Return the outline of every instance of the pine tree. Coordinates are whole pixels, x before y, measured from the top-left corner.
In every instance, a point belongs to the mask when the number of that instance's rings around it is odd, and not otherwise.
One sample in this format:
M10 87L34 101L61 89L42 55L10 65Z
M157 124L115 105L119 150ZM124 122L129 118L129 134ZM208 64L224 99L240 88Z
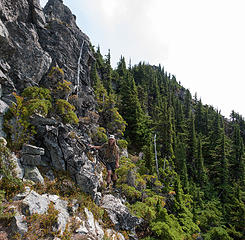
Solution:
M108 50L108 54L106 56L105 62L105 66L103 76L103 81L104 85L107 90L108 94L112 94L113 93L112 84L112 71L110 59L111 59L110 50Z
M192 97L190 91L187 89L185 93L184 104L185 108L184 109L185 117L187 120L190 116L191 106Z
M231 167L232 171L232 176L234 180L237 180L241 182L241 184L244 184L244 174L245 176L244 167L244 146L243 141L241 137L239 126L236 124L234 127L233 140L233 144L232 157L233 155L232 161L232 165Z
M186 163L186 149L185 145L183 141L179 136L177 139L177 143L175 155L176 156L175 163L176 170L180 177L181 182L183 187L184 192L187 193L189 190L189 184L187 168Z
M147 135L147 121L146 117L143 112L138 99L137 89L132 75L131 73L127 73L126 78L124 79L120 93L121 97L120 112L127 123L127 127L125 133L125 134L129 139L133 145L137 145L142 147L145 143Z
M187 167L190 178L191 176L194 180L195 179L196 173L196 169L197 151L197 144L195 127L194 120L194 115L191 113L189 121L188 131L187 150Z
M197 163L197 180L199 184L199 185L203 187L207 185L207 181L208 181L205 167L204 166L204 161L202 153L202 141L200 136L199 134L198 141L198 146Z

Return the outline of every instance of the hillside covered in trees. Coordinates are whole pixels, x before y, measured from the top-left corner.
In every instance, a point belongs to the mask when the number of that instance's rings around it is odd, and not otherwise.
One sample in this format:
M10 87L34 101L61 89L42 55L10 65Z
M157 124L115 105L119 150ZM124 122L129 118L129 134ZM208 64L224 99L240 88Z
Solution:
M110 51L103 59L99 46L95 52L96 60L91 71L91 79L94 87L100 115L100 125L106 129L108 133L115 133L115 129L110 127L113 122L120 123L119 119L112 113L117 110L126 122L126 128L123 136L124 124L117 124L117 136L125 138L128 143L128 149L131 157L126 168L124 174L134 168L135 179L130 187L123 186L124 191L130 198L130 207L136 215L144 218L147 223L142 234L147 239L188 239L192 236L198 237L200 233L206 239L244 239L245 222L244 187L244 158L245 122L243 117L234 111L230 115L230 119L224 118L217 109L204 104L196 96L192 97L190 91L181 86L173 75L169 74L161 65L153 66L141 62L133 66L126 66L125 60L122 56L116 68L112 69L110 62ZM145 196L138 191L145 184ZM168 199L161 208L161 196ZM140 152L141 157L134 159ZM149 201L148 196L153 198Z

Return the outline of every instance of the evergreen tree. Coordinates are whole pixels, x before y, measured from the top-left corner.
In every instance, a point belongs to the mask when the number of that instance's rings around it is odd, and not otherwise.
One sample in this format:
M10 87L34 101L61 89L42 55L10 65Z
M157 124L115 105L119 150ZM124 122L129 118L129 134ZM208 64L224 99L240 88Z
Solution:
M195 179L196 173L196 169L197 151L197 144L195 127L194 120L194 116L191 112L188 129L187 152L187 167L189 175L191 178Z
M107 90L108 94L109 94L113 93L112 84L112 70L110 60L111 59L110 50L108 50L108 54L106 56L105 62L105 66L103 76L103 81L104 85Z
M147 121L146 117L143 112L138 99L137 89L132 75L131 73L127 73L126 78L124 79L120 93L121 97L120 112L127 123L127 125L125 133L126 137L128 137L132 144L137 146L137 145L142 147L145 143L147 135Z
M190 91L187 89L185 93L184 104L185 108L184 109L185 117L187 120L190 116L191 106L191 101L192 99Z
M199 185L203 187L206 186L208 181L205 167L204 166L204 161L202 153L202 141L200 136L199 134L198 141L198 146L197 163L197 181L199 184Z
M233 141L232 160L231 167L232 171L231 171L233 179L240 181L243 185L244 183L244 146L242 138L241 138L239 126L237 124L234 126Z
M186 163L186 149L185 145L183 141L179 136L177 139L176 154L175 152L176 159L175 164L177 173L179 174L182 185L185 192L186 194L189 190L189 184L187 168Z

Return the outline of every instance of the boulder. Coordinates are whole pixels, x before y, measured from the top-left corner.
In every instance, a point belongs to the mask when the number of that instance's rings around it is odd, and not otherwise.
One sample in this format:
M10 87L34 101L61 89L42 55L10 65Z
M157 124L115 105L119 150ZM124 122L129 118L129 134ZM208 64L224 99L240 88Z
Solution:
M26 186L25 189L26 190L22 193L20 193L15 196L14 195L13 201L16 201L23 200L31 191L30 187Z
M34 155L24 154L23 156L22 154L22 159L21 163L24 165L31 166L47 166L47 163L41 160L41 156L39 155Z
M13 163L14 161L15 166L14 170L17 178L22 179L23 179L24 175L25 172L23 167L21 163L19 158L17 158L17 157L13 152L11 156Z
M37 147L29 144L24 144L22 148L22 154L37 155L44 155L44 148Z
M115 230L120 230L118 229L129 231L134 230L137 225L141 224L143 220L131 215L127 207L123 204L119 198L117 198L110 194L106 195L102 198L102 203L101 207L105 208L112 222L115 226Z
M28 228L27 223L25 219L25 216L20 214L21 213L17 212L11 221L10 228L11 228L11 232L14 236L17 232L18 233L22 236L28 231Z
M21 208L22 212L26 217L35 213L39 214L43 214L46 213L49 207L50 201L48 197L49 196L37 194L35 191L31 191L24 199L21 204Z
M95 236L97 236L98 239L103 239L104 233L104 232L102 228L99 224L97 220L95 220L93 215L92 212L91 212L86 208L84 209L87 219L86 223L88 231L89 231L89 233Z
M64 200L62 200L56 195L49 195L49 200L54 203L54 208L59 211L58 216L57 224L56 229L56 230L61 232L61 235L64 232L69 218L69 214L67 209L68 207L68 202Z
M94 196L97 191L97 189L99 185L98 176L93 173L93 171L87 169L83 169L78 173L76 175L76 181L78 185L81 189L83 191L93 196Z
M116 240L125 240L124 236L120 233L115 231L116 230L111 229L107 229L105 232L105 236L109 238L109 239Z
M78 217L76 217L75 221L79 224L80 223L79 227L75 230L75 232L81 234L86 234L84 235L88 234L89 231L88 230L85 225L85 221L83 221Z
M24 171L25 171L24 178L24 179L34 181L32 182L44 184L44 180L37 167L35 166L25 166Z

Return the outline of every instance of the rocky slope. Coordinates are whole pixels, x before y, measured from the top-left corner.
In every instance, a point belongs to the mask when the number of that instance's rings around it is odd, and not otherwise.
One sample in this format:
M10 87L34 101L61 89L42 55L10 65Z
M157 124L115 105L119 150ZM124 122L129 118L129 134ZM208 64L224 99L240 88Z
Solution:
M112 239L124 239L123 235L114 231L124 230L134 232L135 226L140 224L141 220L132 216L119 197L111 195L102 195L101 190L102 180L102 166L97 161L95 155L89 156L87 146L91 139L91 135L96 131L98 118L95 109L96 105L90 80L90 71L94 59L89 38L76 26L76 18L62 0L50 0L43 10L38 0L20 0L14 1L0 0L0 129L0 135L5 137L3 130L3 116L15 100L12 92L19 94L28 86L41 86L47 88L53 88L60 79L72 82L72 88L68 95L76 94L76 113L80 120L77 126L62 123L59 119L37 115L32 116L30 120L35 127L37 132L33 141L36 146L27 145L23 147L20 155L12 157L18 166L17 171L18 177L24 181L31 181L33 185L37 184L46 185L45 179L52 181L53 172L50 170L68 172L73 180L82 191L90 195L96 204L106 210L114 229L103 229L100 224L101 219L95 220L93 214L88 209L84 208L85 217L81 218L76 212L76 200L68 206L68 202L57 195L46 193L40 194L26 186L25 192L14 197L12 207L16 213L11 223L11 229L7 229L6 232L17 232L22 236L29 230L26 217L35 214L47 214L51 203L58 212L55 231L65 232L69 222L76 220L77 224L72 233L71 239L103 239L105 233L115 237ZM55 68L62 69L62 73L57 73L55 77L50 77L50 72ZM41 174L40 167L44 170ZM86 123L83 119L89 119ZM19 207L15 208L15 202ZM132 233L132 239L136 238Z

